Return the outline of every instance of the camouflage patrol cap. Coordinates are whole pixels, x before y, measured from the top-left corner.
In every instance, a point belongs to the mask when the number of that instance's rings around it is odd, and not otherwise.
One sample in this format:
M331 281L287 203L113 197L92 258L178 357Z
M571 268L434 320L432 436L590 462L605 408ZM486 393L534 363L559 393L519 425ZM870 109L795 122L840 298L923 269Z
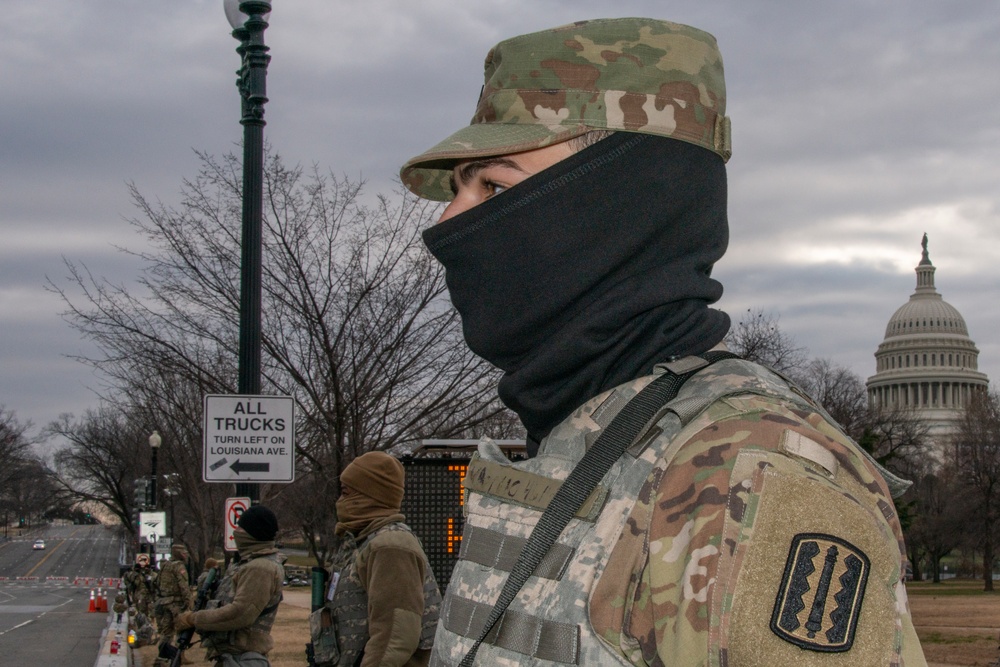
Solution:
M713 35L688 26L649 18L620 18L583 21L502 41L491 50L485 60L485 81L472 123L408 162L401 169L402 181L415 195L444 202L453 198L450 186L451 169L458 160L522 152L565 141L595 129L609 129L666 136L701 146L728 160L731 151L729 121L725 114L726 98L722 58Z

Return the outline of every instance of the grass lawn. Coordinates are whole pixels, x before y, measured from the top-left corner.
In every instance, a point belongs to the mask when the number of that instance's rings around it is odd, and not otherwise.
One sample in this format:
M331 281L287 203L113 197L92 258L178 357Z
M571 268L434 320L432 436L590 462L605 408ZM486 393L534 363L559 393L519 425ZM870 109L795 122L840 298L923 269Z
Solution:
M923 582L908 582L907 588L913 619L928 662L947 665L985 667L999 658L998 641L1000 634L1000 582L996 582L998 591L984 593L982 580L951 579L938 584Z

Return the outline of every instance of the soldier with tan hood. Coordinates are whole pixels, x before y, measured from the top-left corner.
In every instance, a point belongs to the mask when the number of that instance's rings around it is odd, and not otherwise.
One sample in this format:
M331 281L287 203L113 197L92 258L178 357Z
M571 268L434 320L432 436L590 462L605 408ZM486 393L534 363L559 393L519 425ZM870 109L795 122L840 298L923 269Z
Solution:
M335 629L335 635L324 643L314 622L314 646L319 650L315 661L320 665L344 665L368 667L421 667L427 665L439 611L440 595L434 576L420 542L405 523L400 510L404 493L405 473L398 460L382 452L368 452L354 459L345 469L340 478L342 493L336 505L338 520L336 532L342 544L332 563L333 573L326 608L313 614L317 619L326 618L321 625Z
M733 357L722 343L731 321L712 306L723 293L711 270L728 245L726 162L732 153L722 58L712 35L688 26L643 17L585 21L504 40L486 55L484 84L471 123L404 165L400 176L412 193L448 203L438 224L424 231L424 242L445 268L447 285L470 348L503 371L498 394L526 426L533 458L513 465L495 443L484 441L468 467L462 549L442 606L431 665L668 665L672 667L920 667L926 664L911 622L903 582L905 551L893 498L907 486L877 465L816 403L771 370Z

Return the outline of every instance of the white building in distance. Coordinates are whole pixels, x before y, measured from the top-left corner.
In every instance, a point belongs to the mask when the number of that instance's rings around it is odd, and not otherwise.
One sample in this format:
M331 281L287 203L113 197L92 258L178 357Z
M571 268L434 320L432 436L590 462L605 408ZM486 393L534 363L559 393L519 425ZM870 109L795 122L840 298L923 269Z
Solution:
M936 290L934 280L935 268L929 258L926 233L922 241L922 257L915 270L917 276L916 289L907 302L897 309L888 322L884 339L875 354L877 372L866 381L869 405L874 408L892 409L897 408L911 409L929 428L928 435L940 444L956 431L964 409L974 391L988 391L988 377L978 370L978 349L969 335L965 320L956 308L944 300Z

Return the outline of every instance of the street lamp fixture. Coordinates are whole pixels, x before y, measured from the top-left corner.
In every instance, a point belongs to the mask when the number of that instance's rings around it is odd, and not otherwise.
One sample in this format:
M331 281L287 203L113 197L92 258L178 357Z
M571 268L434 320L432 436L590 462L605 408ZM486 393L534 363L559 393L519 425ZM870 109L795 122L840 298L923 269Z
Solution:
M238 394L258 396L261 392L261 286L262 262L263 172L264 150L263 146L264 106L268 100L266 94L266 72L270 59L263 35L268 26L271 4L269 0L224 0L224 10L233 30L232 35L241 42L237 50L242 62L236 85L241 95L241 123L244 129L240 320L238 383ZM258 485L236 484L236 493L258 500Z
M151 473L150 496L151 508L155 510L157 505L157 456L158 450L162 442L162 439L158 431L154 430L148 440L152 452L151 461Z
M224 9L227 19L234 30L242 28L248 17L249 13L245 13L240 9L241 0L224 0ZM270 15L269 8L262 16L266 22Z

